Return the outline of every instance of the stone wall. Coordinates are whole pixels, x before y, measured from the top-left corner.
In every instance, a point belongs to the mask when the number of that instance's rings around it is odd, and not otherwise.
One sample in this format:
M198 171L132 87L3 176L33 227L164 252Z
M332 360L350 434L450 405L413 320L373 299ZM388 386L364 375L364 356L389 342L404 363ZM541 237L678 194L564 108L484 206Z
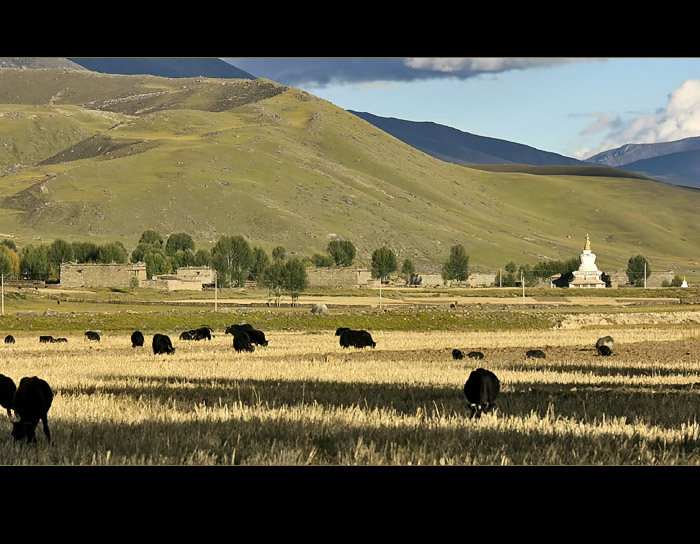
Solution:
M494 286L497 276L497 274L493 273L473 273L468 276L469 287L489 287Z
M176 274L177 278L182 280L197 281L203 284L214 284L216 279L216 271L210 267L204 266L190 266L188 267L181 267L176 270Z
M201 291L203 288L203 284L201 280L184 279L171 275L158 275L160 276L155 276L150 280L145 280L141 282L141 287L158 289L171 291L182 290L188 290Z
M132 278L136 277L140 285L147 280L145 263L113 264L85 264L65 263L60 266L60 286L68 288L83 287L112 287L125 288L132 287Z
M669 285L675 276L675 272L672 269L667 271L652 271L646 282L647 287L661 287L665 280ZM625 269L621 269L616 271L610 275L611 281L611 287L621 287L630 286L628 277Z
M378 287L378 280L373 279L369 270L359 268L341 267L316 267L307 269L307 274L309 287L328 287L332 288L353 287Z

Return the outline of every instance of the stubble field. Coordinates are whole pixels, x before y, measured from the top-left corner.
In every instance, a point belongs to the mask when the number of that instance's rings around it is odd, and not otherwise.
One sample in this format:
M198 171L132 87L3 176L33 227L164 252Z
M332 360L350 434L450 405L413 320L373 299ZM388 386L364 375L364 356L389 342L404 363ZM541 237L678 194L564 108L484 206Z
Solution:
M66 334L66 344L39 344L35 334L15 333L16 345L0 344L0 372L15 379L36 375L48 381L56 394L48 417L53 441L49 444L38 426L38 444L16 443L10 435L11 422L4 414L0 434L0 465L558 465L700 465L700 428L696 419L700 402L700 328L681 324L599 328L477 332L439 331L371 331L378 347L364 350L340 348L333 330L295 331L265 331L270 344L251 353L235 353L231 337L218 330L212 341L186 342L169 332L177 349L176 354L155 356L150 348L151 334L146 334L146 347L133 349L128 334L103 334L101 343L85 342L81 334ZM480 366L493 370L502 382L496 411L478 419L470 419L462 388L470 371ZM615 338L614 355L600 358L592 348L597 338L609 334ZM452 360L451 348L482 350L484 360ZM544 348L546 360L524 358L526 349Z

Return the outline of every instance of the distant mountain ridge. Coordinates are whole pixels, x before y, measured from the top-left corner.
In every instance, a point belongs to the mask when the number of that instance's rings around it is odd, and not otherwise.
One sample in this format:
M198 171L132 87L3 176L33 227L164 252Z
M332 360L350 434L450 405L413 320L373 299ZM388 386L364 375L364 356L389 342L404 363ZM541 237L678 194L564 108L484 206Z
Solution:
M523 164L536 166L553 165L586 165L585 162L550 152L541 151L529 146L495 138L480 136L431 122L416 122L378 116L366 112L348 111L406 143L436 158L457 164Z
M670 184L700 188L700 137L691 137L676 141L648 144L629 144L599 153L586 160L590 163L611 166L639 173Z
M68 60L88 70L108 74L135 75L150 75L173 78L192 77L227 78L242 79L257 79L256 77L218 58L82 58L70 57Z

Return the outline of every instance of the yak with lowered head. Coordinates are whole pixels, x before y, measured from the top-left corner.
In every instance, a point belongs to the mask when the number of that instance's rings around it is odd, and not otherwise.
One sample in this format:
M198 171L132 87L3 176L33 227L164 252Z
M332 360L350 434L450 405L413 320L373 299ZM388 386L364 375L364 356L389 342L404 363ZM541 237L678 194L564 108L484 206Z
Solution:
M471 417L480 417L482 413L486 413L495 406L495 400L500 390L500 383L496 375L492 372L483 368L479 368L471 372L464 386L464 393L471 409Z
M166 335L156 333L153 338L152 342L152 346L154 354L171 354L175 352L175 349L172 345L170 338Z
M35 376L22 378L13 398L14 410L20 420L13 423L12 436L17 440L25 440L29 443L36 442L35 429L41 419L43 426L43 431L50 443L51 439L47 415L53 401L53 393L48 383L42 379Z

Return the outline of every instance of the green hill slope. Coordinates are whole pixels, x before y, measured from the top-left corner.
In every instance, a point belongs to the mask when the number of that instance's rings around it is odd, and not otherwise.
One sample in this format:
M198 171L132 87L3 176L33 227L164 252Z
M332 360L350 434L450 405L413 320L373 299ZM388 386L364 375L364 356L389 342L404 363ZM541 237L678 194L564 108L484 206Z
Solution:
M112 76L65 70L0 70L0 82L0 234L13 234L19 243L61 237L70 240L120 240L131 249L144 229L154 229L162 233L189 232L201 247L209 247L222 235L240 234L269 250L279 243L301 256L324 250L329 240L338 236L356 243L359 261L370 261L371 252L384 243L394 249L400 259L412 258L422 273L439 269L455 243L465 244L473 269L494 270L511 260L533 264L543 258L564 259L579 255L587 232L603 270L623 269L632 253L648 256L655 270L674 268L692 278L700 248L700 227L694 219L700 204L700 192L640 179L486 171L442 162L412 148L353 115L307 93L263 80L166 79L147 76Z

